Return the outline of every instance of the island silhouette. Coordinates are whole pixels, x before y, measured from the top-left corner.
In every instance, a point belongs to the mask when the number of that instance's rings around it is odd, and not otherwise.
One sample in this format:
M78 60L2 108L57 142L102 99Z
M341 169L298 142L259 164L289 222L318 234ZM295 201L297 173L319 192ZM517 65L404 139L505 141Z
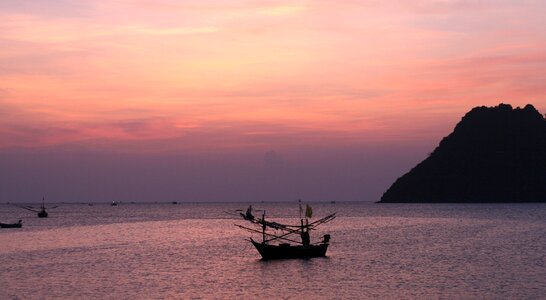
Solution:
M394 182L381 198L380 203L448 203L511 202L546 202L546 120L530 103L523 108L513 108L508 104L501 104L495 107L476 107L466 114L456 126L453 132L443 139L438 146L427 158Z

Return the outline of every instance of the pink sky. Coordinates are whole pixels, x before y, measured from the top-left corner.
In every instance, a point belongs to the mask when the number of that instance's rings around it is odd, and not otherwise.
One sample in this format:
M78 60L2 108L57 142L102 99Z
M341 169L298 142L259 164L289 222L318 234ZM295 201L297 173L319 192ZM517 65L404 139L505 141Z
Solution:
M0 152L15 153L30 151L93 151L139 155L203 154L258 155L274 151L297 165L302 154L309 149L365 149L386 147L413 150L382 183L380 190L418 161L474 106L508 103L519 107L531 102L542 112L546 112L546 1L470 1L457 0L375 1L271 1L77 0L45 1L0 1ZM373 151L377 157L389 162L389 158ZM347 198L357 199L359 191Z

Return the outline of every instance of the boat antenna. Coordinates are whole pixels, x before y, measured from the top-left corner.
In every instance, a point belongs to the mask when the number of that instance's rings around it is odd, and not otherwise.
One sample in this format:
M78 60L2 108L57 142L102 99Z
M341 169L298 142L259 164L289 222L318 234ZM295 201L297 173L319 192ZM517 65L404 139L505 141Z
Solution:
M301 220L302 218L303 211L301 199L298 199L299 209L299 216Z
M265 208L262 215L262 236L263 242L261 242L265 244L266 240L266 232L265 234L266 228L265 215L266 213Z

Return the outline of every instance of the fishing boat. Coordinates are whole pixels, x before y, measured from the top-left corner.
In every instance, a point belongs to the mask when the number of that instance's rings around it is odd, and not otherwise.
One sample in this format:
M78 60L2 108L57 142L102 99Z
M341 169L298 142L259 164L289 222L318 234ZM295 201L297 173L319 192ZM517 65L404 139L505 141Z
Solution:
M37 208L32 206L18 206L18 207L31 211L36 212L38 217L41 218L46 218L48 217L48 213L46 210L45 201L45 197L43 197L41 206ZM46 209L53 209L59 207L57 206L53 206Z
M244 219L259 228L257 229L236 224L236 226L253 233L261 233L263 241L259 242L250 237L251 242L264 260L323 257L326 255L330 240L330 234L323 235L323 240L318 243L311 243L310 232L320 225L331 221L336 217L335 213L310 223L309 220L312 216L312 209L308 204L306 208L305 219L302 216L302 210L300 204L300 224L296 225L289 225L267 220L264 210L261 218L254 217L252 213L252 205L247 209L246 213L239 213ZM274 231L274 233L267 232L268 229Z
M0 223L0 228L21 228L22 226L22 220L20 220L16 223Z
M41 209L38 213L38 217L41 218L47 218L48 216L48 214L45 209L44 203L42 203Z

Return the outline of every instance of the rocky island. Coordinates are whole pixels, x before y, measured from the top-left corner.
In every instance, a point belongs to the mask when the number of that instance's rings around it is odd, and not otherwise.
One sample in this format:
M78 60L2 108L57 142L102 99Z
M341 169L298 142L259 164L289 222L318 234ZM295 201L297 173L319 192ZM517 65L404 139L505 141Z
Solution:
M396 180L381 198L380 203L426 203L461 202L465 203L476 202L546 202L546 120L531 104L521 108L514 108L507 104L501 104L495 107L477 107L468 112L456 126L453 132L443 139L430 156L416 166L406 174Z

